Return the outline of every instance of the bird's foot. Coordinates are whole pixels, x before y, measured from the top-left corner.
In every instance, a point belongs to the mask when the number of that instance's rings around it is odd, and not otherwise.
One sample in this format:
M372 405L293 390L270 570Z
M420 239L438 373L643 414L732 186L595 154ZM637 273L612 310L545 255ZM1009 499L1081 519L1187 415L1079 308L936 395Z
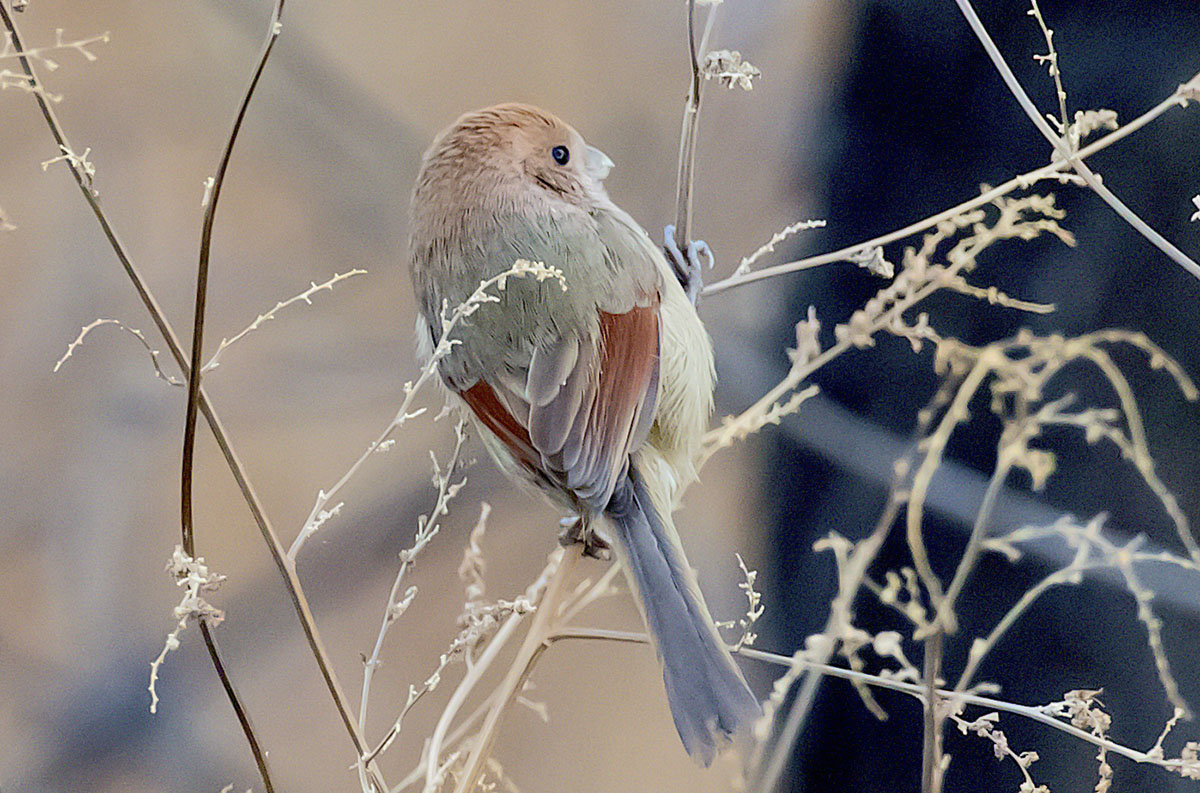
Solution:
M611 544L596 533L587 520L577 515L561 518L560 523L562 530L558 536L559 543L566 548L578 543L584 544L583 555L605 561L611 560Z
M708 269L712 269L714 262L714 256L709 246L703 241L688 241L685 254L674 241L675 225L667 225L664 229L664 250L676 276L692 304L697 305L700 293L703 287L703 272L705 262Z

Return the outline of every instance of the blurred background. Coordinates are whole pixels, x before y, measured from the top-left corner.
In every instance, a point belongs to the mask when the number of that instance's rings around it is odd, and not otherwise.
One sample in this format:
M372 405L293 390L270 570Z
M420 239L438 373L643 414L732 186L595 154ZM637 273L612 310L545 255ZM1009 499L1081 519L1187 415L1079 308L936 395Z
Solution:
M560 3L549 0L324 4L293 1L232 161L217 220L207 328L212 347L276 303L353 267L369 271L281 315L228 351L205 383L286 545L305 521L319 488L329 488L395 414L404 381L414 377L412 298L404 265L408 192L428 140L462 111L504 100L530 101L558 113L615 160L609 193L654 235L671 219L680 117L688 77L683 2ZM97 329L56 374L51 369L84 324L111 316L158 338L64 165L40 166L58 153L31 96L0 92L0 206L16 230L0 234L0 587L0 790L205 791L260 789L250 757L193 626L161 670L159 714L149 715L148 670L172 624L179 591L163 569L178 539L178 466L185 395L156 379L138 343L110 326ZM720 276L789 222L822 216L829 227L779 249L782 257L842 247L922 218L1046 161L1047 148L1007 94L951 3L887 0L834 3L726 0L712 45L738 49L765 73L750 95L709 86L700 126L695 229L716 251ZM28 47L112 32L94 64L67 50L44 78L73 145L90 149L100 201L177 328L189 326L204 180L212 173L269 18L270 3L31 2L16 19ZM766 607L759 647L790 653L824 623L834 583L831 559L811 553L812 542L832 530L857 538L870 528L917 411L936 386L929 355L887 338L821 372L822 395L796 417L715 459L678 519L713 612L731 617L743 610L734 551L759 571ZM282 790L354 790L353 753L255 527L206 431L200 432L197 478L197 551L229 580L212 599L227 615L217 633ZM523 707L510 711L495 754L522 790L624 791L729 789L733 758L706 773L687 761L671 724L652 650L560 644L539 664L531 697L546 702L550 724ZM1058 188L1080 246L1010 243L987 253L978 280L1060 308L1040 319L950 297L930 305L938 329L976 344L1003 337L1021 326L1076 333L1110 325L1142 330L1200 375L1200 287L1086 193ZM427 452L450 450L450 423L416 420L338 496L346 505L303 550L298 567L341 679L354 700L402 550L432 502ZM1168 714L1130 595L1102 579L1048 596L982 672L1024 703L1050 702L1069 689L1104 685L1120 741L1148 747ZM443 529L412 572L418 599L390 635L366 734L378 738L454 636L462 599L455 571L482 498L495 506L485 544L489 597L514 597L537 573L554 544L558 516L509 486L486 459L478 460ZM1200 12L1190 0L1046 2L1072 110L1107 106L1129 121L1200 70ZM743 409L784 373L795 322L812 303L830 331L880 285L857 267L837 265L724 292L701 305L720 359L719 413ZM877 723L842 683L828 682L786 778L789 790L907 791L919 789L919 714L913 702L881 697L892 719ZM1200 128L1194 110L1176 111L1094 160L1110 188L1190 255L1200 254L1189 197L1200 190ZM1002 496L996 529L1108 509L1113 527L1175 550L1167 517L1117 454L1062 437L1061 476L1034 499L1018 485ZM1133 355L1120 357L1139 395L1160 474L1193 520L1199 512L1200 413ZM983 418L956 436L953 461L934 482L931 549L940 570L957 557L990 468L999 427ZM1017 596L1061 560L1051 547L1016 567L990 560L964 604L964 633L948 647L950 666ZM1197 582L1149 575L1185 698L1199 702ZM987 0L978 10L1041 108L1054 107L1052 83L1029 56L1045 46L1022 1ZM1039 750L1038 779L1054 789L1078 789L1094 772L1093 750L1037 727L1005 725L1015 747ZM983 741L950 738L950 791L1018 785ZM394 782L411 768L440 708L428 702L414 710L384 767ZM1168 790L1184 781L1122 763L1117 778L1131 790ZM593 624L637 629L636 609L622 596L597 607ZM1062 384L1096 404L1112 404L1100 385L1082 371ZM755 687L765 694L776 670L745 665ZM859 621L878 629L889 620L863 602ZM897 547L881 563L903 563Z

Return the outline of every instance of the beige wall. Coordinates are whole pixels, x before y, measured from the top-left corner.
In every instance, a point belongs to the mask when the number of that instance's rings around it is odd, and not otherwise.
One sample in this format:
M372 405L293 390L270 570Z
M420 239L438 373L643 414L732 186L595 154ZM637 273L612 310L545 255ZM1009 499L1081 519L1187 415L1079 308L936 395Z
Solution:
M324 3L293 2L234 159L218 215L207 331L213 342L240 329L275 302L351 267L370 271L269 324L227 353L207 384L285 542L304 521L318 488L329 486L394 414L403 381L413 376L411 296L403 266L407 194L426 141L461 111L508 98L536 102L565 117L616 161L609 192L654 233L670 218L679 120L686 79L682 2L564 2L560 0ZM211 791L256 783L247 751L192 629L162 670L160 715L148 717L147 666L160 649L178 593L162 568L178 538L178 469L184 394L153 378L144 350L109 326L98 329L56 375L50 369L82 325L98 317L118 317L162 345L63 165L38 166L57 153L30 96L0 92L0 205L18 229L0 236L0 780L7 790ZM65 98L56 108L77 150L90 147L102 204L177 327L188 326L203 193L266 23L268 2L32 2L18 21L29 44L112 31L95 64L64 51L46 84ZM786 223L821 212L804 179L806 139L828 83L842 22L819 4L727 0L715 44L740 49L765 73L752 95L711 88L703 112L695 227L717 252L724 271ZM199 550L229 581L214 599L229 615L218 633L284 790L349 790L353 757L265 550L209 437L202 431L197 478ZM669 789L725 790L731 768L703 774L688 763L672 730L653 656L647 648L561 645L545 658L532 693L549 707L549 726L524 709L513 710L496 753L524 790L640 791L650 779L670 780ZM341 495L347 506L306 549L299 566L343 682L355 694L400 551L431 502L426 449L447 450L450 426L418 420ZM444 529L415 571L419 600L391 635L368 732L378 737L410 684L424 678L454 634L461 597L454 571L481 498L496 505L487 544L490 595L511 596L524 588L554 544L555 514L510 489L486 460L479 460ZM691 554L718 613L740 610L732 552L740 549L752 566L771 551L756 543L752 453L747 448L711 466L681 519ZM719 343L770 319L772 289L755 287L706 302L703 313ZM438 707L420 706L384 767L397 779L415 758ZM596 623L634 629L637 613L624 595L597 612Z

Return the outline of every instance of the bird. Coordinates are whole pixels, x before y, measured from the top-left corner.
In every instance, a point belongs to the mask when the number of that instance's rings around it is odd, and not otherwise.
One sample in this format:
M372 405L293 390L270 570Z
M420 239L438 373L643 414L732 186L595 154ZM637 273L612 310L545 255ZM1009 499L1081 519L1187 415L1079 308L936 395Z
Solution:
M486 280L524 260L559 269L566 289L552 279L512 278L498 294L453 328L454 345L436 363L440 380L473 420L489 453L514 481L534 489L575 517L564 520L563 542L584 542L584 552L605 559L612 548L621 560L660 659L669 708L685 750L704 767L760 714L760 706L716 629L673 524L672 511L683 489L697 477L695 460L712 412L715 371L711 341L695 307L701 267L694 243L685 256L668 240L665 249L609 198L603 182L614 162L558 117L528 104L506 103L466 113L437 135L425 154L412 192L409 267L418 306L417 338L426 358L441 341L443 307L461 305Z

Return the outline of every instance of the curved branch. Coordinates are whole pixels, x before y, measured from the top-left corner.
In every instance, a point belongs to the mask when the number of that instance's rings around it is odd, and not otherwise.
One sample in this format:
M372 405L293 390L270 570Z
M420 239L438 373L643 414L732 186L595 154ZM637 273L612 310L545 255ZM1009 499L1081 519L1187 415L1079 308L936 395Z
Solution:
M980 42L1011 93L1042 135L1054 146L1055 150L1117 214L1169 257L1196 278L1200 278L1200 266L1140 218L1101 182L1100 178L1088 167L1066 141L1051 129L1017 79L975 12L969 0L955 0L967 22Z
M1067 162L1060 160L1010 179L999 186L941 212L875 238L830 252L811 256L751 272L731 276L707 286L702 290L702 295L707 296L768 278L847 260L855 254L909 237L934 227L939 223L985 205L1000 197L1048 178L1061 178L1061 172L1069 166ZM1078 151L1075 159L1082 160L1110 146L1150 123L1172 108L1185 106L1186 102L1181 91L1177 89L1168 97L1135 119Z
M1087 743L1100 747L1139 763L1155 765L1170 770L1180 768L1180 761L1133 749L1096 735L1061 720L1046 712L1042 706L1028 706L966 692L935 689L935 695L941 700L994 710L1020 716L1051 727ZM732 651L738 655L779 666L799 666L828 676L904 693L924 702L926 698L926 687L924 683L906 683L891 677L885 677L827 664L811 663L801 658L746 647ZM598 629L580 629L558 630L546 640L551 643L563 639L614 641L630 643L649 644L649 636L639 633Z
M198 391L199 411L204 417L281 575L318 667L356 747L365 747L350 711L349 705L317 629L314 618L298 578L254 488L249 479L244 465L232 446L229 435L202 384ZM68 162L68 166L105 237L184 376L188 376L190 369L179 338L142 274L133 262L102 207L97 196L90 189L87 176L76 163ZM52 136L58 145L70 148L64 129L41 92L33 91L33 96L40 109ZM14 45L20 47L20 38L5 5L0 1L0 19L14 39ZM41 85L26 59L19 58L31 85Z
M494 702L481 728L456 788L456 793L469 793L475 789L494 740L499 722L508 706L520 692L522 685L546 646L546 640L553 632L558 620L556 612L564 591L563 586L575 564L582 556L583 544L577 544L565 550L539 604L529 631L503 681L496 692Z

